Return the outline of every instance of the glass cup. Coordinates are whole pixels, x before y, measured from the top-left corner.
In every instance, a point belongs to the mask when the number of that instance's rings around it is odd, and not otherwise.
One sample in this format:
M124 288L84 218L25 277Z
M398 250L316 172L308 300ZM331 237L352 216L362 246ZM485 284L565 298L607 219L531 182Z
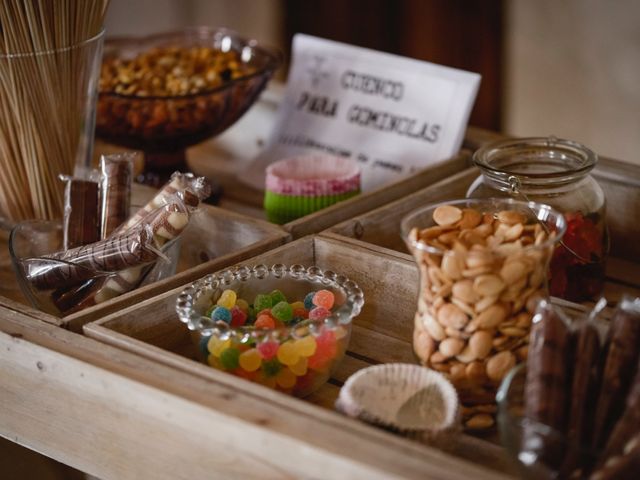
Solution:
M183 290L176 302L176 311L180 319L193 333L192 337L201 361L215 368L280 391L300 397L306 396L316 390L328 380L346 352L350 336L352 319L359 314L364 303L363 293L354 281L328 270L323 271L317 267L289 266L278 264L270 267L263 265L237 267L204 277ZM247 322L236 324L232 317L228 319L230 323L215 319L214 307L226 290L234 290L238 309L241 304L237 299L253 303L249 308L249 318L256 316L258 305L256 295L280 291L292 305L303 300L311 291L328 290L334 294L335 302L327 317L315 319L312 311L301 316L274 328L259 328Z
M36 218L53 220L63 215L63 191L58 180L58 174L83 176L91 163L95 124L97 85L104 35L103 30L95 36L77 45L55 50L30 53L0 54L0 105L5 106L0 111L0 150L5 158L6 169L0 177L0 215L14 222Z
M547 296L547 267L554 247L567 229L563 215L547 205L504 199L466 199L426 206L406 216L401 223L402 235L420 267L420 285L417 312L415 316L413 342L414 350L422 364L446 374L458 389L461 402L466 408L465 427L480 430L495 426L495 392L502 379L514 365L526 359L530 326L537 299Z

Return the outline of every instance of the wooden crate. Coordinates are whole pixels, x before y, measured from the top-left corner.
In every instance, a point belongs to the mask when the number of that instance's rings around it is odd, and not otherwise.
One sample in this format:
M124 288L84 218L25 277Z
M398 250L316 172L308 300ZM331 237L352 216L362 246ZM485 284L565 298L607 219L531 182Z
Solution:
M0 305L15 311L21 311L53 324L79 331L83 324L162 292L198 278L213 269L219 269L278 246L289 240L289 234L280 227L267 222L209 205L204 204L192 219L192 223L184 233L176 274L160 281L139 288L106 302L60 318L27 306L27 301L22 295L17 286L6 248L2 250L4 254L0 260L2 275L8 281L0 289Z
M305 401L331 410L342 383L357 370L373 364L392 362L404 362L415 363L411 342L418 284L417 268L412 260L393 252L380 253L376 248L357 248L332 239L317 237L306 237L242 263L249 265L259 263L272 264L276 263L314 265L344 274L358 283L365 295L365 304L361 314L354 321L352 336L346 357L331 380ZM301 401L266 389L211 368L194 360L195 352L186 326L179 321L174 311L176 297L181 292L178 288L84 326L84 332L88 336L180 370L192 376L233 386L259 396L278 397L282 405L295 405ZM496 445L468 436L462 436L449 453L501 471L509 469L504 452Z
M616 161L604 159L594 172L594 176L603 189L607 200L607 218L611 240L611 253L607 265L607 277L604 294L611 303L616 303L624 293L640 297L640 222L636 219L640 218L640 167ZM362 247L374 247L403 253L410 259L408 251L400 234L400 225L402 218L410 212L431 203L452 199L464 198L468 188L480 171L473 167L382 207L341 223L325 231L321 235L350 243Z

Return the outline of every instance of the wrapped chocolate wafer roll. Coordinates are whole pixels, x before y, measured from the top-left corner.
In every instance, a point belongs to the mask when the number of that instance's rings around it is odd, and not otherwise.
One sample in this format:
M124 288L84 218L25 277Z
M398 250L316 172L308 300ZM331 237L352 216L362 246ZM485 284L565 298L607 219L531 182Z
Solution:
M106 238L129 218L130 203L132 179L133 175L133 160L137 154L133 152L120 153L122 154L106 155L101 156L101 171L102 175L101 186L101 238Z
M98 183L92 181L76 179L68 176L61 175L60 179L65 182L64 199L63 230L63 246L65 250L92 243L100 240L99 195Z
M152 262L158 258L159 252L154 245L153 232L147 228L138 228L124 234L112 237L98 242L44 257L23 260L26 279L36 288L42 290L56 289L66 286L70 287L99 276Z
M569 401L569 419L567 429L567 434L569 450L562 469L564 476L569 477L573 474L582 474L582 469L592 461L588 456L593 424L593 417L599 384L601 361L601 352L605 335L604 330L605 326L598 318L598 314L606 305L606 300L602 299L590 315L577 323L575 334L576 341L574 357L565 368L574 370Z
M640 434L636 431L634 436L626 443L623 450L620 454L607 458L605 463L590 476L590 480L637 480L640 472Z
M197 177L190 173L185 173L175 172L171 177L170 181L161 188L154 198L138 211L117 230L122 231L128 229L141 222L150 214L160 207L172 201L179 196L188 208L197 208L200 202L208 197L211 193L211 187L208 181L203 177Z
M601 465L610 457L621 454L625 446L632 438L632 437L640 432L640 362L637 367L632 387L626 399L626 406L623 414L616 424L610 436L605 449L601 457Z
M615 424L621 415L625 405L625 400L635 374L640 352L640 299L631 300L625 297L619 304L612 318L605 361L603 369L601 386L595 410L594 429L592 445L595 450L603 448Z
M527 362L527 372L524 395L525 401L525 417L531 421L532 428L524 428L522 449L539 458L545 465L560 467L566 451L566 443L555 440L561 436L541 435L536 424L542 424L561 434L565 432L567 416L567 407L571 382L566 366L572 355L572 342L569 321L560 310L556 308L549 302L542 300L539 304L532 324Z

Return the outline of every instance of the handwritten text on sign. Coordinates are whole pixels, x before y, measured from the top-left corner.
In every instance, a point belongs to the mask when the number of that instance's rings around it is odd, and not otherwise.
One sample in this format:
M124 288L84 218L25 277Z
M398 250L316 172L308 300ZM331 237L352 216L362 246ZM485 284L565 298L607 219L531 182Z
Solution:
M253 162L243 179L257 188L264 189L264 168L273 161L310 152L322 151L355 159L361 164L363 189L368 190L405 176L416 170L454 155L460 148L468 119L479 85L480 75L299 34L294 37L293 57L284 99L281 104L272 136L265 151Z

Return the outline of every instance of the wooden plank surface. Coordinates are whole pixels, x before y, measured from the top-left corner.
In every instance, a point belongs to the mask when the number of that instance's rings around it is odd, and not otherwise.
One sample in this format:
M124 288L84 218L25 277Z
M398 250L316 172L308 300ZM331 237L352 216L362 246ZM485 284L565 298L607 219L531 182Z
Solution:
M220 377L228 377L235 381L208 381L182 373L169 367L18 314L1 312L0 317L0 371L3 381L0 385L0 435L101 478L368 478L438 478L442 479L501 478L498 474L433 449L403 439L309 404L217 372Z

